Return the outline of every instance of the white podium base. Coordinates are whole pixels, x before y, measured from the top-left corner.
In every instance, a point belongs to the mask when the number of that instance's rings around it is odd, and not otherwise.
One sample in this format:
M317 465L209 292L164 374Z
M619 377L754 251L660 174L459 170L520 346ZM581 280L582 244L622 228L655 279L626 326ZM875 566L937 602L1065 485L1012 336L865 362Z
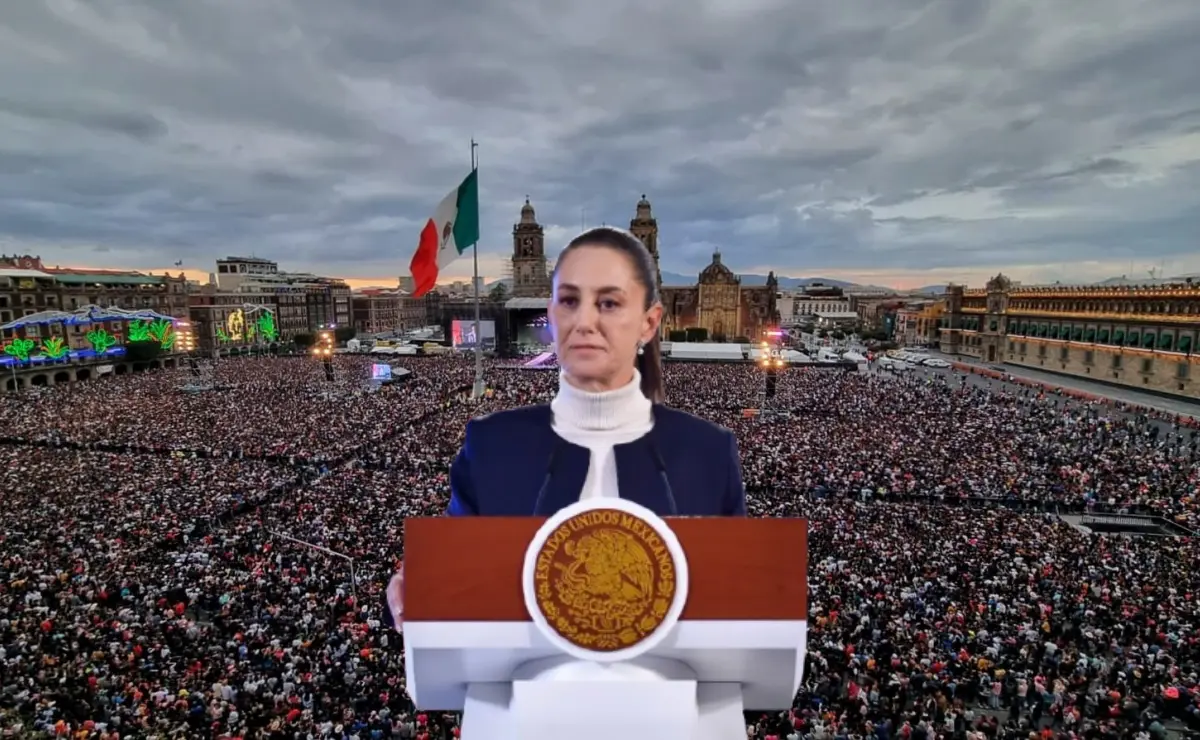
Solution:
M693 671L677 661L647 658L619 664L598 664L555 658L533 662L519 668L512 683L475 683L468 687L463 717L462 740L586 740L611 740L616 737L652 737L658 740L745 740L741 687L736 684L697 683Z

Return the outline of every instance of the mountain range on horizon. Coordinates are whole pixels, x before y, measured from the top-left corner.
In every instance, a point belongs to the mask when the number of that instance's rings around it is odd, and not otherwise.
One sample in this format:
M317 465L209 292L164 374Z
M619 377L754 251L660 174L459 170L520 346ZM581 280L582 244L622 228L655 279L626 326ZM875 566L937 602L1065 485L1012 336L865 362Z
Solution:
M790 277L776 275L779 288L788 289L806 288L816 284L846 289L855 288L864 288L884 290L896 290L900 292L913 292L935 294L945 293L946 285L928 286L912 291L902 291L886 286L876 286L817 276L811 277ZM664 270L662 277L663 284L667 286L687 286L696 284L696 277ZM750 273L738 275L744 285L751 286L765 285L768 276ZM511 277L484 283L489 290L499 283L511 288Z

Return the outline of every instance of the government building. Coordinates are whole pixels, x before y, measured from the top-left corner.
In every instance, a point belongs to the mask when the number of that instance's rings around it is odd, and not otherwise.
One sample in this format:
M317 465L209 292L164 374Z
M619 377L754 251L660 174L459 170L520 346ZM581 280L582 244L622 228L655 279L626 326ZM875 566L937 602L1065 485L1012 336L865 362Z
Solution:
M628 230L640 239L654 258L656 277L664 308L662 335L665 340L673 333L702 329L709 339L716 341L757 340L763 332L778 323L777 305L778 287L773 271L763 286L745 286L734 272L723 263L720 252L714 252L711 263L700 272L696 283L691 285L662 285L658 225L647 197L642 195ZM534 209L527 198L513 231L512 278L512 298L508 306L510 310L544 310L551 288L544 242L544 229L537 221Z
M1094 285L1020 286L999 274L979 290L950 285L939 331L941 352L1081 377L1142 390L1200 398L1200 360L1194 353L1200 328L1200 285L1187 277L1136 283L1122 279Z

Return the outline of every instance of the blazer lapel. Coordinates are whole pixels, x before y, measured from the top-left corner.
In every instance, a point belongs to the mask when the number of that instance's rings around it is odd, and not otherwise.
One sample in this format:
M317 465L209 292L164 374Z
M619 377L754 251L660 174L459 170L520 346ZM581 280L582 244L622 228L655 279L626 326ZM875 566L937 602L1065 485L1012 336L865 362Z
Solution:
M663 517L671 513L663 481L654 456L654 429L649 434L630 443L615 446L614 451L616 462L619 494L621 498L635 502Z
M559 439L551 472L545 483L546 491L538 511L533 512L534 515L549 516L570 505L579 501L586 479L590 462L590 450Z
M539 451L545 450L545 454L537 459L547 460L548 469L539 471L537 480L538 492L541 496L539 505L536 494L530 505L534 510L528 512L534 516L550 516L580 499L590 463L590 453L587 449L570 443L558 436L552 429L553 413L547 404L543 408L544 419L537 426L542 430L532 446ZM545 486L544 494L540 489Z

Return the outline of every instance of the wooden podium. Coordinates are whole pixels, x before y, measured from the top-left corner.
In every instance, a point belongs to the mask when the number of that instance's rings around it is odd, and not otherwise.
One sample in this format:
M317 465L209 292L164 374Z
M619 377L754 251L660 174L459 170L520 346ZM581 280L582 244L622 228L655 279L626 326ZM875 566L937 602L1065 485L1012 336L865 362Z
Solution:
M807 629L807 521L798 519L666 518L686 556L689 581L682 613L663 641L631 664L581 665L548 641L531 618L522 586L526 552L545 518L464 517L407 519L405 525L404 636L408 692L422 710L464 711L463 740L541 740L545 738L613 738L632 731L636 737L745 740L743 709L774 711L789 708L802 681ZM581 670L586 675L587 690L569 688Z

